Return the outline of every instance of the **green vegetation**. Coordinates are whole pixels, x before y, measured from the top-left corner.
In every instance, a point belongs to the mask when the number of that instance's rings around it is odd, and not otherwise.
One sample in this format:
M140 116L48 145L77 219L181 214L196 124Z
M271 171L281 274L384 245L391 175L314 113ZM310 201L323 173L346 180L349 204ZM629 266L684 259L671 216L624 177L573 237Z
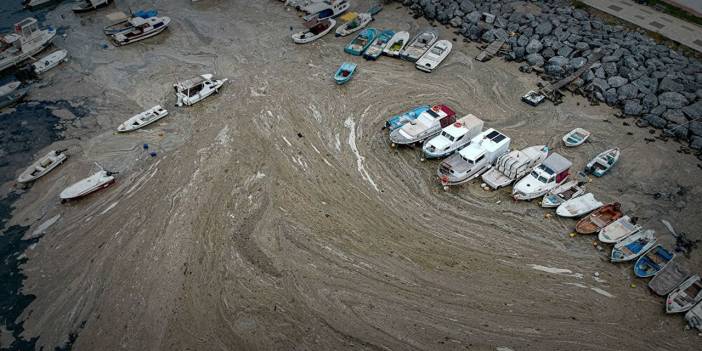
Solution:
M646 0L642 1L647 5L655 8L665 13L670 15L698 25L702 25L702 17L698 17L690 13L685 10L665 2L661 0Z

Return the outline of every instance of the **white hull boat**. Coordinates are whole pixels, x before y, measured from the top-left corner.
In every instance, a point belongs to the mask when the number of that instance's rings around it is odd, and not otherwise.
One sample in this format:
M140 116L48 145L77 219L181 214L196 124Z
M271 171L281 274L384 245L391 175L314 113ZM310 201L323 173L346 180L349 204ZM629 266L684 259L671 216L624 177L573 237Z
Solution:
M66 154L63 153L63 150L52 150L35 162L20 175L17 180L18 183L26 183L31 182L45 175L64 162L67 158Z
M73 12L79 13L91 11L95 10L99 8L104 7L110 4L113 0L83 0L76 3L76 4L72 9Z
M567 147L575 147L581 145L588 139L591 134L590 132L582 128L576 128L571 131L563 136L562 140Z
M513 186L512 195L515 200L529 200L541 197L560 185L567 181L572 163L557 153L552 153L541 164L536 167L526 176L520 180Z
M654 293L660 296L666 296L676 288L691 275L690 271L685 266L681 265L678 261L672 260L656 273L654 277L649 281L648 286Z
M57 66L62 62L66 60L67 54L67 50L59 50L41 58L36 62L32 65L33 69L36 74L41 74Z
M399 128L394 130L390 134L390 139L393 144L398 145L408 145L423 141L440 133L443 128L455 122L455 113L452 109L445 105L435 105L430 109L423 112L414 120L410 121Z
M604 205L604 204L596 199L592 193L588 193L581 196L567 201L562 204L557 208L556 212L558 216L568 218L576 218L587 214L595 210Z
M473 138L479 134L482 130L484 122L472 114L468 114L450 125L443 128L440 134L428 140L423 146L423 151L425 158L439 158L448 156L454 152L461 149L469 144Z
M213 94L218 93L219 90L229 79L214 80L212 74L203 74L203 75L181 82L174 84L177 100L176 106L191 106L196 103L203 100Z
M471 140L470 144L442 162L437 171L437 175L441 183L445 189L450 185L456 185L464 183L476 178L491 167L498 158L508 152L511 140L510 138L496 130L491 128L481 133Z
M126 121L118 126L118 132L127 132L139 129L144 127L155 122L168 115L168 111L161 106L157 105L149 109L130 118Z
M29 91L29 87L20 87L22 83L18 81L14 81L1 86L0 87L0 109L14 104L20 101Z
M699 331L702 331L702 302L700 302L685 314L685 318L691 328L695 328Z
M415 36L403 50L400 54L401 58L411 62L416 62L437 40L439 35L437 30L433 29L428 29L420 32Z
M604 243L616 243L637 232L641 229L641 226L632 223L632 219L627 215L625 215L601 229L598 235L598 240Z
M618 262L624 262L633 260L637 258L642 254L652 248L657 242L655 236L655 232L652 230L641 230L638 232L631 235L615 244L611 253L611 262L615 263Z
M482 179L487 185L493 189L497 189L506 186L530 173L533 168L544 161L548 155L549 150L546 145L539 145L526 148L522 150L514 150L498 158L494 166L486 172L481 175Z
M107 34L112 43L117 46L121 46L140 41L154 36L159 34L169 27L168 26L171 20L169 17L157 17L157 16L146 18L136 16L130 18L128 21L130 25L124 30Z
M417 61L415 65L417 69L429 73L438 67L449 54L452 48L452 43L447 40L439 40L431 46Z
M702 300L702 281L699 275L695 274L687 279L678 287L672 292L668 296L666 300L666 313L680 313L685 312L691 309Z
M410 37L409 33L405 31L400 31L395 34L388 42L387 46L383 50L383 54L392 57L398 57L408 42Z
M114 176L109 172L103 170L96 173L64 189L60 194L60 198L63 200L69 200L79 198L101 189L107 187L114 182Z
M353 19L347 22L340 25L335 31L335 36L346 36L355 32L363 28L369 24L373 19L371 13L360 13Z
M19 64L30 58L34 55L44 50L51 42L57 33L54 29L39 29L36 19L32 18L26 18L15 25L15 33L8 34L0 37L0 71Z
M561 185L556 187L543 197L541 204L542 207L547 208L556 208L561 204L566 201L584 194L585 190L584 186L581 186L577 180L570 180Z
M304 44L309 43L318 39L324 36L330 32L332 28L336 25L336 21L333 19L327 19L317 23L317 24L306 30L296 33L292 34L291 38L295 43L300 44Z
M29 8L36 7L48 4L49 3L54 1L56 0L26 0L24 1L23 2L24 6Z
M300 8L300 9L309 14L303 17L303 20L308 21L315 19L315 18L319 20L336 17L342 14L350 8L350 4L348 0L327 0L325 1L314 1L307 5Z

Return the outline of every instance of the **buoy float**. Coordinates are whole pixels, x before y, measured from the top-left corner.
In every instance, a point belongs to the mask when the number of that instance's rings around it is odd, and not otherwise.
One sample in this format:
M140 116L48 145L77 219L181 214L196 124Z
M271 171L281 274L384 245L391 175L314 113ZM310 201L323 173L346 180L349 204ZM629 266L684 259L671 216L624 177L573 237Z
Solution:
M439 106L433 106L432 109L434 112L438 112L440 110Z
M454 123L454 126L458 128L462 127L462 123L457 121L457 122Z

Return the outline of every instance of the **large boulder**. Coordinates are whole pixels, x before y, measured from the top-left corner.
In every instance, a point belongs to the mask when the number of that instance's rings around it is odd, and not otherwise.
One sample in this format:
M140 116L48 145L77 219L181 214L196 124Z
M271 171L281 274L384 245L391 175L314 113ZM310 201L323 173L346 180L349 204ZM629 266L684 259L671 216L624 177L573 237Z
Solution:
M475 10L475 6L471 1L467 0L463 0L461 1L460 2L460 10L466 13L469 13Z
M661 116L665 119L671 122L678 124L683 124L687 123L687 119L683 113L680 109L669 109Z
M666 120L658 116L651 114L647 114L642 118L645 120L652 126L656 128L662 129L666 126L667 122Z
M685 96L677 92L664 92L658 96L658 100L660 105L666 106L666 107L675 109L676 108L681 108L688 105L688 101Z
M585 65L587 63L587 59L583 57L578 57L570 59L568 65L574 69L578 69ZM592 73L589 69L583 76L588 73L592 74ZM594 78L594 73L593 76Z
M670 76L665 76L661 81L658 87L659 92L681 92L684 90L684 86L681 84L672 79Z
M643 107L637 99L626 100L624 107L624 112L626 115L633 116L637 116L641 114L643 110Z
M689 128L690 132L694 135L702 136L702 121L695 120L691 120L689 124Z
M612 62L606 62L608 63L603 63L602 67L607 75L609 77L617 75L618 71L618 69L616 63Z
M468 15L463 18L466 19L471 23L476 24L479 22L482 15L480 12L476 11L473 11L468 14Z
M449 24L453 27L459 27L462 25L463 21L464 20L460 17L456 16L457 17L453 17L449 22Z
M641 101L641 102L643 106L646 111L650 111L655 107L658 105L658 100L656 95L652 94L646 94Z
M620 101L636 98L636 97L638 93L638 88L634 85L629 83L622 86L617 89L617 94Z
M527 46L529 42L529 38L527 36L523 35L522 35L518 37L517 41L517 45L523 47Z
M698 119L702 118L702 100L700 100L690 105L686 106L682 108L682 112L690 119Z
M627 79L620 76L614 76L607 79L608 84L612 87L617 88L623 86L628 83Z
M540 40L536 39L532 39L528 44L526 47L526 52L529 54L538 53L543 47L543 45Z
M554 75L556 76L565 73L565 68L568 62L568 59L562 56L554 56L548 60L548 62L544 65L544 69L547 74Z
M594 78L592 82L592 86L593 88L601 91L602 92L606 92L610 87L608 83L604 79L598 78Z
M544 63L544 59L540 54L536 53L531 53L526 56L526 60L529 65L541 67Z
M540 35L543 36L550 34L553 28L552 22L548 21L544 21L539 24L535 27L535 33Z
M695 150L702 150L702 137L700 136L692 136L690 139L690 145L689 143L690 148L694 149Z
M557 52L559 56L568 57L569 57L573 50L571 47L567 46L563 46L559 48Z

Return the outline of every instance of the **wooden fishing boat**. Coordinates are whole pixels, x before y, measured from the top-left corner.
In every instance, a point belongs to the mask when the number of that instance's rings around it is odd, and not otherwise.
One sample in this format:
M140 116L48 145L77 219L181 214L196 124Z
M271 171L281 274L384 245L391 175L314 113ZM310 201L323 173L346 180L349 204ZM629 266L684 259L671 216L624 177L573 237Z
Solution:
M666 300L666 313L680 313L688 311L699 302L702 301L702 281L699 275L695 274L687 279L682 283L672 292L668 296Z
M359 14L354 14L350 20L340 25L335 31L335 36L346 36L360 30L369 24L373 19L370 13L361 13Z
M168 111L161 106L157 105L130 118L126 121L121 124L117 127L118 132L127 132L139 129L144 127L155 122L168 115Z
M35 162L23 172L20 175L17 180L18 183L27 183L35 180L47 174L66 160L68 156L63 152L66 150L52 150Z
M588 163L586 167L586 171L598 177L602 176L611 169L618 160L620 156L620 152L619 148L613 148L603 152L599 154L592 160Z
M336 83L340 85L350 81L357 67L355 63L344 62L337 70L334 76Z
M394 35L394 31L390 30L383 30L366 50L363 55L364 58L370 60L376 60L382 54L383 50L392 36Z
M576 218L587 214L603 206L603 203L596 199L592 193L588 193L564 202L556 210L556 214L559 216L569 218Z
M330 19L320 20L322 21L305 22L305 26L309 29L290 35L293 41L298 44L302 44L309 43L322 37L330 32L332 28L336 25L336 20L328 18Z
M649 281L648 286L653 292L660 296L668 295L672 291L691 275L690 271L684 266L673 260L657 273L654 278Z
M76 199L84 196L96 191L107 187L114 182L114 178L113 173L104 170L96 173L86 178L85 178L63 190L60 194L60 198L63 200L67 200Z
M565 145L569 147L575 147L581 145L590 137L591 134L592 133L582 128L576 128L564 135L562 139Z
M634 223L635 221L631 219L628 215L625 215L601 229L598 235L598 240L604 243L615 243L640 230L642 227Z
M622 217L621 204L617 202L606 205L595 211L587 217L583 218L576 224L575 229L578 234L594 234L599 232L603 228L618 219Z
M570 180L555 188L545 195L544 196L541 202L541 206L545 208L555 208L564 202L577 197L585 193L585 186L580 184L579 180Z
M615 263L618 262L623 262L632 260L638 257L643 253L647 251L656 244L655 231L649 229L647 230L642 230L622 240L615 244L611 253L611 262Z
M702 331L702 302L700 302L691 309L685 314L685 318L691 328L695 328L699 331Z
M409 33L405 31L401 31L394 34L392 38L389 40L387 44L383 50L383 54L392 57L398 57L408 42L410 37Z
M54 52L41 58L36 62L32 64L33 71L37 74L43 73L55 67L65 60L68 54L66 50L58 50Z
M643 256L639 257L634 266L634 271L636 276L642 278L650 277L655 275L669 263L675 256L675 255L661 245L657 245L650 250L646 252Z
M108 34L108 38L117 46L121 46L136 42L158 35L166 29L170 23L171 19L165 16L163 17L151 17L147 18L137 17L131 17L128 21L132 25L121 31Z
M375 39L377 35L378 31L373 28L366 28L359 33L344 49L345 52L355 56L359 56L363 54L366 49L370 46Z
M437 41L439 34L437 30L433 28L429 28L431 29L426 29L418 33L409 43L403 50L400 54L401 58L411 62L415 62Z

